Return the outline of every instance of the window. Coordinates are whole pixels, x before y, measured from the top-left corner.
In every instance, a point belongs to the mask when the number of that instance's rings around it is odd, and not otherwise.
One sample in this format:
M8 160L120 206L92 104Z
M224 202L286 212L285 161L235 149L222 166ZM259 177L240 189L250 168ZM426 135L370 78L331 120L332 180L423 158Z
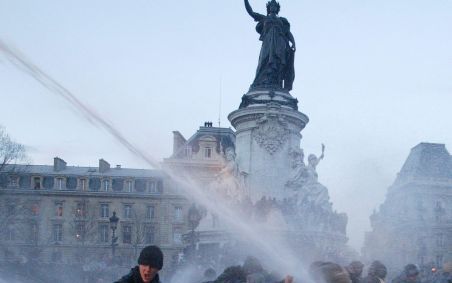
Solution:
M61 202L57 202L59 203L55 203L55 210L56 208L55 212L56 212L55 216L58 217L62 217L63 215L63 203Z
M132 180L128 180L126 183L126 191L128 192L132 192L133 188L133 182Z
M154 226L146 226L145 229L145 239L144 239L146 244L153 244L155 240Z
M53 240L56 242L61 242L63 239L63 228L62 224L53 224L53 230L52 228L53 236Z
M87 189L87 179L80 179L79 182L80 186L80 190L82 191L86 191Z
M76 205L75 216L78 217L85 217L85 210L86 206L84 202L78 202Z
M99 178L90 178L89 181L89 189L92 191L99 191L101 186L101 182Z
M120 192L124 190L124 179L120 178L116 178L112 179L112 190L115 192Z
M63 183L64 185L64 179L62 178L56 178L56 189L59 190L63 190L64 188Z
M28 189L31 187L31 180L30 176L20 176L19 181L19 185L21 188Z
M128 205L124 205L124 218L131 218L132 216L132 205L126 204Z
M76 232L75 236L76 240L81 241L83 241L85 236L85 227L84 223L77 223L76 226Z
M100 217L104 218L108 218L109 216L109 204L101 204L100 209L101 209L100 212Z
M177 231L174 231L173 234L173 240L174 244L182 244L182 236L181 232Z
M139 179L135 180L135 190L138 192L145 192L146 188L146 180L142 179Z
M154 219L155 215L155 207L153 206L148 206L147 209L146 218L149 219Z
M109 240L109 228L108 224L101 224L99 227L99 238L100 242L105 243L107 243Z
M157 193L157 186L156 181L150 181L149 184L149 192L152 193Z
M42 186L43 184L44 189L50 190L54 188L55 186L55 178L51 176L45 176L42 181Z
M103 190L105 191L109 191L110 184L110 180L106 179L104 181L103 179L102 186Z
M212 148L210 147L206 147L204 150L204 157L207 158L211 158L212 156Z
M67 177L66 180L65 184L65 188L69 190L76 190L77 188L78 181L77 178L73 177Z
M174 220L177 221L182 221L182 207L178 206L176 206L174 210Z
M18 185L18 177L16 176L11 176L9 177L10 181L10 186L15 187L19 186Z
M41 178L39 177L34 177L33 180L33 187L36 191L37 190L41 189Z
M132 227L129 225L124 225L123 228L123 243L127 244L131 244L132 240Z

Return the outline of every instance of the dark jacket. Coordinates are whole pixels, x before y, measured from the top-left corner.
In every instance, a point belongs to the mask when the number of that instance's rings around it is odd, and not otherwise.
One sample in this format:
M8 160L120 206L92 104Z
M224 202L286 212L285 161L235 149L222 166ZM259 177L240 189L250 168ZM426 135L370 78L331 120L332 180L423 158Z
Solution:
M122 278L115 282L113 283L143 283L143 281L142 281L139 269L139 266L135 266L135 267L131 269L130 273L122 277ZM152 283L160 283L159 276L157 273L151 282Z

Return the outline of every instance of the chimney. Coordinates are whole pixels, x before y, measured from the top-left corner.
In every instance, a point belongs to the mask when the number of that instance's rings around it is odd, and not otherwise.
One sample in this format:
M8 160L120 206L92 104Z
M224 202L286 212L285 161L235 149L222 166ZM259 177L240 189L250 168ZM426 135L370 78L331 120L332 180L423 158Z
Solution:
M54 160L54 171L58 172L61 171L65 170L67 165L67 163L62 159L58 157L55 157Z
M184 146L186 142L186 140L179 131L173 131L173 155L177 153L178 152L180 148Z
M100 173L104 173L110 170L110 164L106 161L104 159L100 159L99 162L99 171Z

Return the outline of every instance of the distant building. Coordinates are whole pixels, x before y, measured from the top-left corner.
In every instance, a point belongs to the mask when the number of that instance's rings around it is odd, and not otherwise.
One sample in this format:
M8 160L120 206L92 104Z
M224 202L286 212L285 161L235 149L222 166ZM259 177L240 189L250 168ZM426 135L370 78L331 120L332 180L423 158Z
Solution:
M115 233L118 238L115 247L116 255L114 260L119 264L126 266L136 263L137 255L145 245L155 244L161 247L165 255L165 270L169 270L183 248L182 237L186 230L186 220L187 202L186 198L172 190L171 180L161 171L123 168L118 165L112 169L106 160L100 159L98 168L67 166L65 161L55 157L53 166L39 165L7 165L0 174L0 261L25 261L33 259L43 263L81 264L87 269L102 264L109 265L112 261L112 230L110 226L110 219L115 211L119 221Z
M385 202L380 206L379 210L370 216L372 231L366 234L363 254L368 260L377 259L381 260L391 267L399 269L409 263L415 263L421 266L441 267L444 261L452 261L452 158L444 144L421 143L412 149L394 183L388 190Z

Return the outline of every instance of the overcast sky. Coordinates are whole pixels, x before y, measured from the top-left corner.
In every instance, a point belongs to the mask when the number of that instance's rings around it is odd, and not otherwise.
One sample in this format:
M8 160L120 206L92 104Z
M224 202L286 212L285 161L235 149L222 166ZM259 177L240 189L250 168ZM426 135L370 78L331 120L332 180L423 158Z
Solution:
M370 226L368 217L384 200L387 188L394 180L411 148L421 142L445 143L450 150L452 143L452 0L315 0L280 0L282 8L280 14L288 19L297 44L295 63L296 78L292 95L298 98L300 111L309 116L310 122L302 133L302 146L307 154L320 152L320 143L326 143L326 157L318 167L319 181L328 187L335 209L349 215L348 236L353 247L360 249L366 231ZM246 13L242 0L140 0L120 1L0 0L0 39L14 45L39 66L122 131L132 141L158 159L169 157L172 149L172 130L179 130L187 139L206 121L221 122L221 126L230 127L226 116L238 107L242 95L246 92L254 77L260 47L254 21ZM91 126L63 101L17 70L0 55L0 122L17 141L26 144L33 164L52 164L52 158L58 156L66 160L69 165L96 166L99 158L127 167L146 168L145 164L132 155L103 131ZM255 11L265 13L265 0L249 0Z

